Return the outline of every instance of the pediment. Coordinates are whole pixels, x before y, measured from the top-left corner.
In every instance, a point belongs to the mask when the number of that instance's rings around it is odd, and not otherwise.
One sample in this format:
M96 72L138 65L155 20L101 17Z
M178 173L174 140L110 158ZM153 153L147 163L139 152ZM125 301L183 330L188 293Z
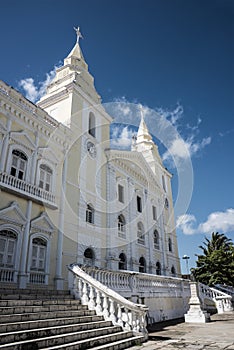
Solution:
M51 220L46 212L44 212L40 214L40 216L32 220L31 221L31 232L32 230L35 232L42 232L52 234L52 233L55 229L55 227Z
M59 161L58 157L55 152L53 152L50 148L46 147L39 147L38 150L38 156L54 164L57 164Z
M12 140L14 140L16 143L21 145L25 147L30 150L34 150L36 147L35 143L32 140L25 131L22 131L18 132L11 132L10 136Z
M0 211L0 220L4 221L5 222L11 223L22 226L23 224L24 226L26 222L26 218L25 216L16 202L12 202L10 206L1 210Z

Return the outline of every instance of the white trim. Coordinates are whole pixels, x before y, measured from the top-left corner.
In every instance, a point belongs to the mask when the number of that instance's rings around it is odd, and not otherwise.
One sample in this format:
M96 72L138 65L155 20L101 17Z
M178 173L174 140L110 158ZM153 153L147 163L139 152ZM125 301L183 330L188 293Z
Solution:
M40 159L37 161L36 174L36 186L40 187L39 186L40 176L40 165L45 165L49 167L52 171L51 182L50 187L51 187L48 192L50 192L55 193L56 185L56 169L55 165L51 163L44 159Z
M12 160L12 154L13 150L19 150L26 154L27 158L26 167L25 178L21 180L27 182L31 181L30 180L32 160L32 150L31 152L25 147L19 144L15 143L12 144L10 144L8 150L7 164L6 168L8 173L10 174L11 170Z

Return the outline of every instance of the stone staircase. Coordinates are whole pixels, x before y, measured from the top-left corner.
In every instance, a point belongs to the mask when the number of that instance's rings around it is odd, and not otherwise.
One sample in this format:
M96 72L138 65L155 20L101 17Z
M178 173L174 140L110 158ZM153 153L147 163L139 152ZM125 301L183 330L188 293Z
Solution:
M121 349L125 349L143 342L144 337L140 335L135 335L130 331L124 331L121 327L113 325L111 321L105 321L102 316L97 316L95 311L89 310L86 305L81 305L80 300L76 300L70 295L68 291L51 291L42 289L34 290L23 290L0 288L0 349L9 350L66 349L91 349L95 350L102 349L114 350Z

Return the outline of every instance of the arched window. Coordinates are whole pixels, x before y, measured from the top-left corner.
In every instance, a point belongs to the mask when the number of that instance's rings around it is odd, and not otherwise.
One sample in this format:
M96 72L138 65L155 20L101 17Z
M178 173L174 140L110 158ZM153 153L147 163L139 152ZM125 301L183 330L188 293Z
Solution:
M46 262L46 258L47 242L46 240L40 237L37 237L32 240L32 251L31 264L30 268L31 270L44 272L45 270Z
M176 271L174 266L172 265L171 269L171 273L174 277L176 275Z
M172 252L172 241L170 237L168 240L168 248L169 252Z
M145 273L146 271L146 261L144 257L141 257L139 260L139 272Z
M159 234L157 230L154 230L153 236L154 242L154 247L155 249L159 249L160 248L159 241Z
M40 169L39 182L39 187L47 191L51 191L52 183L52 171L50 167L44 164L41 164L39 168Z
M126 270L127 268L127 266L126 255L123 253L122 252L119 256L119 270Z
M144 227L142 223L140 221L137 225L137 241L139 244L143 244L143 245L145 244L145 240Z
M95 255L92 249L91 248L87 248L84 252L84 264L86 265L93 266L94 264L95 259Z
M88 133L94 137L96 136L95 121L95 117L93 113L91 111L89 114L89 122L88 129Z
M118 216L118 236L124 238L126 238L125 226L126 222L125 223L125 218L122 214Z
M23 180L25 179L27 162L27 157L24 153L19 150L14 149L12 152L12 160L10 174L15 177L19 179Z
M165 208L168 209L169 207L169 202L167 198L165 200Z
M17 239L17 235L13 232L9 230L3 230L1 231L0 232L0 267L2 267L13 268L15 263L15 256Z
M94 224L94 209L91 204L88 204L86 210L86 222L93 224Z
M156 275L161 275L161 265L159 261L156 263Z

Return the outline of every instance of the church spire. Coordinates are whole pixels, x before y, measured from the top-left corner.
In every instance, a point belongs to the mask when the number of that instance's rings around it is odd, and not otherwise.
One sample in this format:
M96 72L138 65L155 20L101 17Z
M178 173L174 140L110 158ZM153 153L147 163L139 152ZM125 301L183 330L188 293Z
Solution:
M75 63L77 66L77 60L84 68L88 69L87 63L86 63L81 49L79 43L80 38L83 39L83 37L80 31L80 27L75 28L74 26L74 29L76 33L77 39L76 37L76 42L73 48L66 58L64 60L64 65L70 64L74 65Z
M141 104L140 106L141 121L140 123L137 135L137 142L150 141L152 140L152 138L149 132L146 124L144 118L144 112Z

